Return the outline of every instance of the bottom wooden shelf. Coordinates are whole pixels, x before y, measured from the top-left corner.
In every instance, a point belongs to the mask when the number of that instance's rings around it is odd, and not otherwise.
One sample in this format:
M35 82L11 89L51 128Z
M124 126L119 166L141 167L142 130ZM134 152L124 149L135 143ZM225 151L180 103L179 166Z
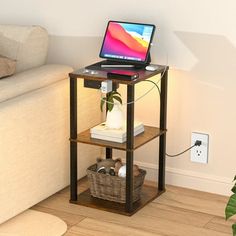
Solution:
M147 185L144 185L142 189L141 195L141 199L133 204L133 211L131 212L126 212L125 209L125 204L118 203L101 199L93 197L90 194L90 190L88 189L78 195L78 200L76 201L69 201L72 203L102 210L120 214L130 216L142 208L147 204L163 193L165 191L160 191L155 187Z

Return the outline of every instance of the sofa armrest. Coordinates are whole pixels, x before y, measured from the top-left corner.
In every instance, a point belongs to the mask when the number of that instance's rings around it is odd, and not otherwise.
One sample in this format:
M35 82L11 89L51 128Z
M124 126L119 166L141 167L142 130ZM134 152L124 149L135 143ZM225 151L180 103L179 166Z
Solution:
M73 69L71 67L63 65L55 65L52 64L48 65L44 65L40 67L34 68L14 75L10 77L0 80L0 103L16 97L30 92L50 85L61 80L68 78L68 73L72 72Z

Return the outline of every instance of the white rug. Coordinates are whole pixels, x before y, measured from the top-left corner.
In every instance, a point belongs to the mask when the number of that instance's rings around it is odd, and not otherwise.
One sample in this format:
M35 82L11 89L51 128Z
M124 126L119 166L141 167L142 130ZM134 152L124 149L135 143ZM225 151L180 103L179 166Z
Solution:
M11 219L4 223L0 225L0 236L59 236L63 235L66 231L67 227L66 223L57 217L49 214L33 210L28 210L24 212Z

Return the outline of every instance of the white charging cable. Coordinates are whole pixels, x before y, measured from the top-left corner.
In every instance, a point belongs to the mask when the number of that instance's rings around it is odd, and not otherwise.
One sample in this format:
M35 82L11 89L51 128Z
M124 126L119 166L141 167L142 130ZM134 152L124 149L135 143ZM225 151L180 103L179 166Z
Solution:
M155 85L146 92L142 95L136 99L130 102L124 103L123 102L122 106L128 105L134 103L138 101L144 97L153 90L156 86ZM166 51L166 61L164 70L161 74L161 77L159 79L156 83L157 84L160 82L163 77L163 76L167 70L168 66L168 54ZM104 96L102 96L103 94L101 93L101 100L102 100L106 103L110 104L114 104L117 102L106 101L108 100L104 99L103 100ZM142 80L141 82L143 82Z

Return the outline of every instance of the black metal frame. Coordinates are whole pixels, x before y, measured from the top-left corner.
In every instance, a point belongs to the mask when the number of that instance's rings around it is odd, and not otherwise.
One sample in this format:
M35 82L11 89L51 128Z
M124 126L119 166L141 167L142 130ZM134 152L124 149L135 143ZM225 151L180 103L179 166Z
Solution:
M127 84L127 140L126 144L127 149L126 154L126 197L125 212L132 212L133 208L133 165L134 131L134 92L135 84ZM77 137L77 78L70 77L70 139L74 141ZM70 145L70 201L73 202L77 201L77 143L71 140ZM166 132L159 137L159 165L158 178L158 191L165 191L165 164L166 142ZM160 108L160 127L162 130L166 130L167 104L167 92L168 74L168 70L165 70L162 74L161 85ZM112 148L106 148L106 158L112 158Z
M77 137L77 79L73 78L70 78L70 138L72 139L76 139ZM70 190L70 200L72 201L76 201L77 199L77 143L75 142L70 142Z
M133 156L134 136L134 86L136 85L127 85L127 126L126 133L127 131L127 136L126 149L127 147L126 156L126 203L125 208L127 212L132 212L133 206Z
M160 104L160 127L162 130L166 130L167 110L167 95L168 75L168 70L165 71L165 72L161 74L161 85ZM165 159L166 155L166 133L165 133L159 137L159 163L158 182L158 190L162 191L165 190L165 173L166 163Z

